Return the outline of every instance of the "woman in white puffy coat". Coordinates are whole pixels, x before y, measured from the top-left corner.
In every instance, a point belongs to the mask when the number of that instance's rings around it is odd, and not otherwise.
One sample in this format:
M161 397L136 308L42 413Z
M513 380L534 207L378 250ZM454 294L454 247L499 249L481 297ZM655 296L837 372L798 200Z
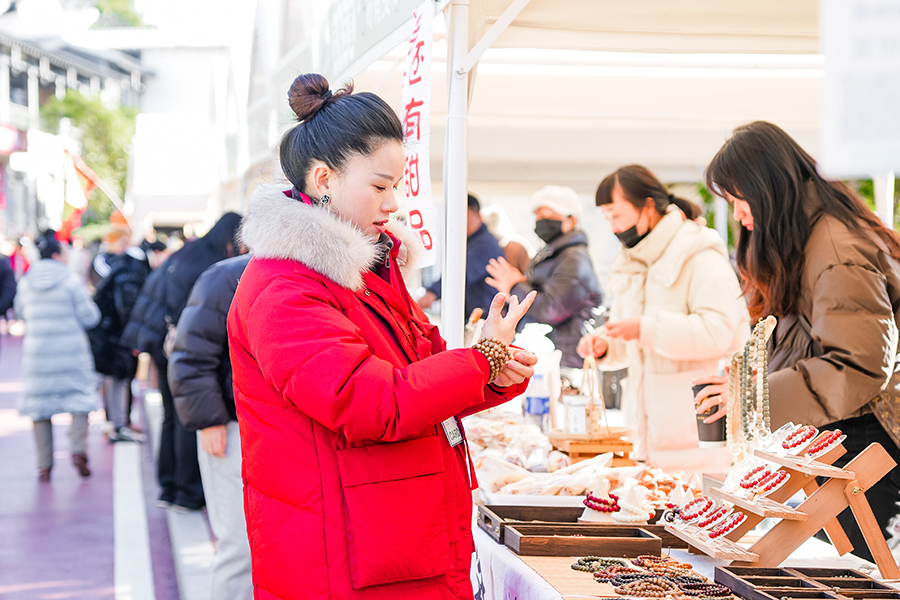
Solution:
M639 165L624 166L601 181L595 198L624 247L612 262L608 291L613 300L608 325L580 340L579 354L596 356L602 369L614 370L628 366L629 375L624 387L623 409L629 426L634 426L637 458L654 463L669 473L726 472L731 458L727 448L700 449L699 445L691 380L715 371L720 361L742 346L749 333L749 320L736 275L730 263L725 245L716 232L687 219L677 204L683 202L670 194L650 171Z
M65 263L65 248L53 237L43 236L35 242L42 259L33 265L19 283L15 303L15 312L25 320L26 328L23 344L22 372L24 389L18 407L20 414L33 419L38 455L39 476L41 481L49 481L53 460L52 415L60 413L71 413L70 450L73 464L83 478L91 475L87 465L86 442L88 427L88 413L98 407L99 395L96 375L86 332L100 322L100 311L88 295L84 282L68 270Z

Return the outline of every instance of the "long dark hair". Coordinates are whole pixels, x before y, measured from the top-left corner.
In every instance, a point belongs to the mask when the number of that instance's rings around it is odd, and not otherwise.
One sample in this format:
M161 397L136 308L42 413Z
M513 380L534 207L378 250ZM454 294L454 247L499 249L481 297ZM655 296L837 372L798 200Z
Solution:
M669 204L675 204L684 213L686 217L693 220L701 215L700 210L697 205L689 201L671 194L648 168L638 165L629 165L620 168L602 180L596 191L596 206L612 204L612 193L617 182L621 188L625 199L639 211L645 207L647 198L653 199L654 207L658 214L664 215Z
M749 310L754 319L769 315L782 316L796 313L801 289L801 279L805 258L805 247L811 232L810 218L807 212L811 198L818 196L823 213L831 215L861 234L874 234L889 255L900 258L900 238L883 224L861 199L843 182L825 180L817 173L815 161L800 145L778 126L763 120L738 127L712 160L706 171L706 183L709 190L719 195L727 194L748 202L753 220L753 231L742 228L736 252L737 264Z
M333 93L329 89L329 82L319 74L303 74L295 79L288 93L288 102L300 122L283 136L280 148L280 159L284 174L299 191L306 193L306 180L313 160L322 161L331 168L340 171L352 155L369 155L386 141L403 142L403 130L398 116L384 100L372 93L352 94L352 83Z

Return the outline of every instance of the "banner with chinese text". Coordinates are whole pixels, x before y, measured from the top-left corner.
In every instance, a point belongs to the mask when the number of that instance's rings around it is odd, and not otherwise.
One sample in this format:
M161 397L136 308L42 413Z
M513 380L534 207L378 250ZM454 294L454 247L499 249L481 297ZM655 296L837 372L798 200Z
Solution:
M410 40L403 81L401 117L405 133L406 165L404 175L406 202L410 226L419 234L426 252L426 260L419 266L430 266L436 263L436 251L433 234L436 223L434 211L430 171L430 121L432 82L431 74L434 7L432 0L427 0L414 12L414 28Z

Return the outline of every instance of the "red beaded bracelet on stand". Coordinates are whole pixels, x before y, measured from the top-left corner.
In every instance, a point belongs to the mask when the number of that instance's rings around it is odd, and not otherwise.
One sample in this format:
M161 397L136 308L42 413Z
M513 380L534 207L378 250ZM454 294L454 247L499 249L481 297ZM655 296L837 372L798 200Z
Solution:
M816 428L811 426L800 426L795 430L782 442L782 446L785 450L789 450L798 446L799 446L813 438L818 432ZM799 435L801 437L795 437Z
M727 519L712 529L708 534L710 539L715 539L724 535L725 535L733 530L744 521L746 517L743 512L737 511Z
M727 514L729 510L727 506L723 504L719 508L712 512L697 524L697 528L698 527L702 529L707 527L723 517Z
M777 470L764 480L760 481L755 491L756 494L764 494L773 490L789 477L789 474L785 471L781 470Z
M837 429L831 432L830 432L812 444L807 450L806 455L812 457L822 453L831 446L835 444L840 438L843 435L841 429Z
M620 507L618 503L619 497L614 494L609 494L610 499L597 498L590 493L587 493L585 500L583 500L583 504L588 507L599 512L607 512L609 513L619 511Z
M691 501L687 504L684 507L680 512L680 518L685 522L693 520L703 515L713 507L714 503L711 499L705 496L702 496ZM691 507L702 503L706 503L697 512L693 513L690 512Z
M744 489L754 489L760 482L771 474L771 470L764 465L762 465L755 468L745 475L739 485ZM763 472L757 477L753 477L758 473Z

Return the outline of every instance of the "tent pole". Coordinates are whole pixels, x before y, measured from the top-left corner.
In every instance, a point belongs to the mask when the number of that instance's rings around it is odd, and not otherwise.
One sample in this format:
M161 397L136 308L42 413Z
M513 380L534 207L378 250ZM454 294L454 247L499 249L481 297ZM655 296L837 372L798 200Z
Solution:
M728 239L728 205L726 200L718 196L714 196L714 221L715 229L725 242L727 247Z
M463 68L465 72L469 72L480 59L484 52L493 45L493 44L519 14L528 4L531 0L513 0L513 1L485 35L480 39L466 56Z
M895 179L894 172L890 171L885 176L873 178L873 182L876 210L877 215L888 228L893 230L894 226L893 209L893 202L895 186Z
M446 237L444 260L445 267L442 278L441 327L449 349L462 347L463 343L465 277L466 265L466 215L467 179L468 75L463 69L468 47L469 0L451 0L449 38L450 70L447 127L446 176L444 181Z

